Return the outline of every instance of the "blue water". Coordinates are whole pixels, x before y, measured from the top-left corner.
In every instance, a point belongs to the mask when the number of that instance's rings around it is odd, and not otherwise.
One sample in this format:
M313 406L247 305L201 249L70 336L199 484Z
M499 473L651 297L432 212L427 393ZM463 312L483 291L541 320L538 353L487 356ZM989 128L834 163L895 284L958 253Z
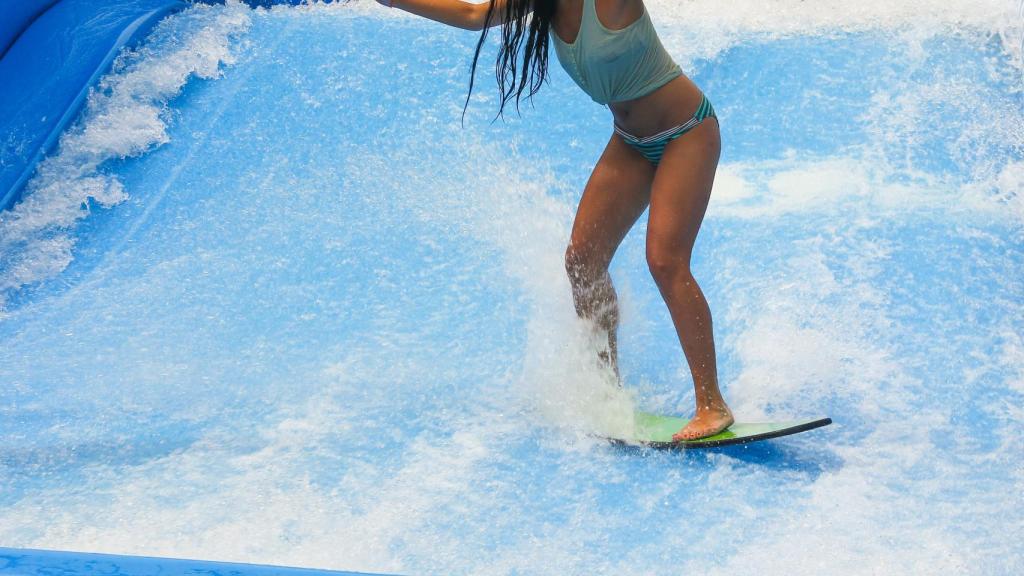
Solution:
M898 573L1018 574L1024 526L1024 410L1024 128L1019 59L991 30L943 25L907 31L903 21L798 34L744 33L710 54L681 58L720 116L724 146L716 187L693 264L714 312L721 380L740 420L832 415L833 427L769 443L701 452L661 453L612 448L589 437L628 402L604 396L571 305L561 260L576 201L611 129L609 112L589 101L559 69L524 115L493 123L493 84L484 73L464 126L459 123L474 35L358 8L250 10L233 5L194 8L165 22L141 50L127 55L29 192L41 199L37 227L2 227L0 357L0 536L2 545L185 557L413 574ZM621 368L641 407L686 414L693 404L688 369L643 258L643 219L625 242L612 267L623 305ZM657 22L670 48L697 32L668 16ZM100 184L109 196L83 213L49 189L76 199Z

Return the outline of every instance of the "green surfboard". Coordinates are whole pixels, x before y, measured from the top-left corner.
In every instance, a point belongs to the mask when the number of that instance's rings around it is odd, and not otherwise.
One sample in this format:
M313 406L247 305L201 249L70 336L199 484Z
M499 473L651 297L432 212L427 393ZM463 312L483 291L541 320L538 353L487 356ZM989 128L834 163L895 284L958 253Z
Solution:
M637 445L661 449L683 449L706 448L753 442L799 433L832 424L831 418L825 418L780 422L752 423L735 423L724 431L712 436L690 441L674 442L671 437L687 423L688 419L637 411L635 415L635 437L630 439L624 438L607 438L613 443L627 445Z

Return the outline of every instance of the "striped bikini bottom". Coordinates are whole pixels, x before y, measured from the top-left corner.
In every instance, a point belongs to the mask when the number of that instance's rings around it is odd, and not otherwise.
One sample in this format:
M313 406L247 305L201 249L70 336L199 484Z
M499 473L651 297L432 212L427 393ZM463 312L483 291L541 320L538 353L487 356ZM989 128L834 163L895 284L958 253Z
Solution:
M635 149L653 164L657 166L662 156L665 147L667 143L681 136L699 125L705 118L716 117L714 110L706 96L702 95L701 103L692 118L684 123L654 135L643 137L636 137L622 130L618 125L614 125L615 132L619 134L627 144Z

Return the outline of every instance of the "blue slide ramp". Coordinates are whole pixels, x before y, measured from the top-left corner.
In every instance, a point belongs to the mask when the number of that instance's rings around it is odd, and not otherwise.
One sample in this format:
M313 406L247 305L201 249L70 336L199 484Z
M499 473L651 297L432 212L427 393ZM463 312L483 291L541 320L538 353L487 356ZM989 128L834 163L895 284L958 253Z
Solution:
M0 59L6 53L8 49L27 27L32 22L41 14L58 1L56 0L20 0L16 2L6 2L3 7L3 17L0 21Z
M181 0L48 0L19 1L14 9L4 6L3 22L0 26L0 49L3 55L0 61L0 210L7 209L20 199L22 189L38 163L51 148L82 106L90 88L108 69L121 48L139 40L164 16L187 5Z
M108 576L185 576L217 576L229 574L233 576L373 576L366 573L345 572L260 565L130 556L35 550L0 548L0 574L10 574L40 576L86 574L102 574Z

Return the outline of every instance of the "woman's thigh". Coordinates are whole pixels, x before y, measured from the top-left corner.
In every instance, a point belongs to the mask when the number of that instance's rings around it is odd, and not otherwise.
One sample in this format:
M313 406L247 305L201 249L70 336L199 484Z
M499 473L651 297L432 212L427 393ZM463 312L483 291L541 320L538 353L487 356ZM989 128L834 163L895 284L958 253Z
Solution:
M587 183L574 220L569 250L572 256L580 260L578 264L588 268L602 270L607 267L621 241L648 205L655 172L654 167L636 151L631 148L617 135L613 134L592 173Z
M717 118L708 118L695 128L667 145L656 173L651 188L647 243L649 260L676 259L682 257L688 266L694 244L709 201L720 154L721 144Z

